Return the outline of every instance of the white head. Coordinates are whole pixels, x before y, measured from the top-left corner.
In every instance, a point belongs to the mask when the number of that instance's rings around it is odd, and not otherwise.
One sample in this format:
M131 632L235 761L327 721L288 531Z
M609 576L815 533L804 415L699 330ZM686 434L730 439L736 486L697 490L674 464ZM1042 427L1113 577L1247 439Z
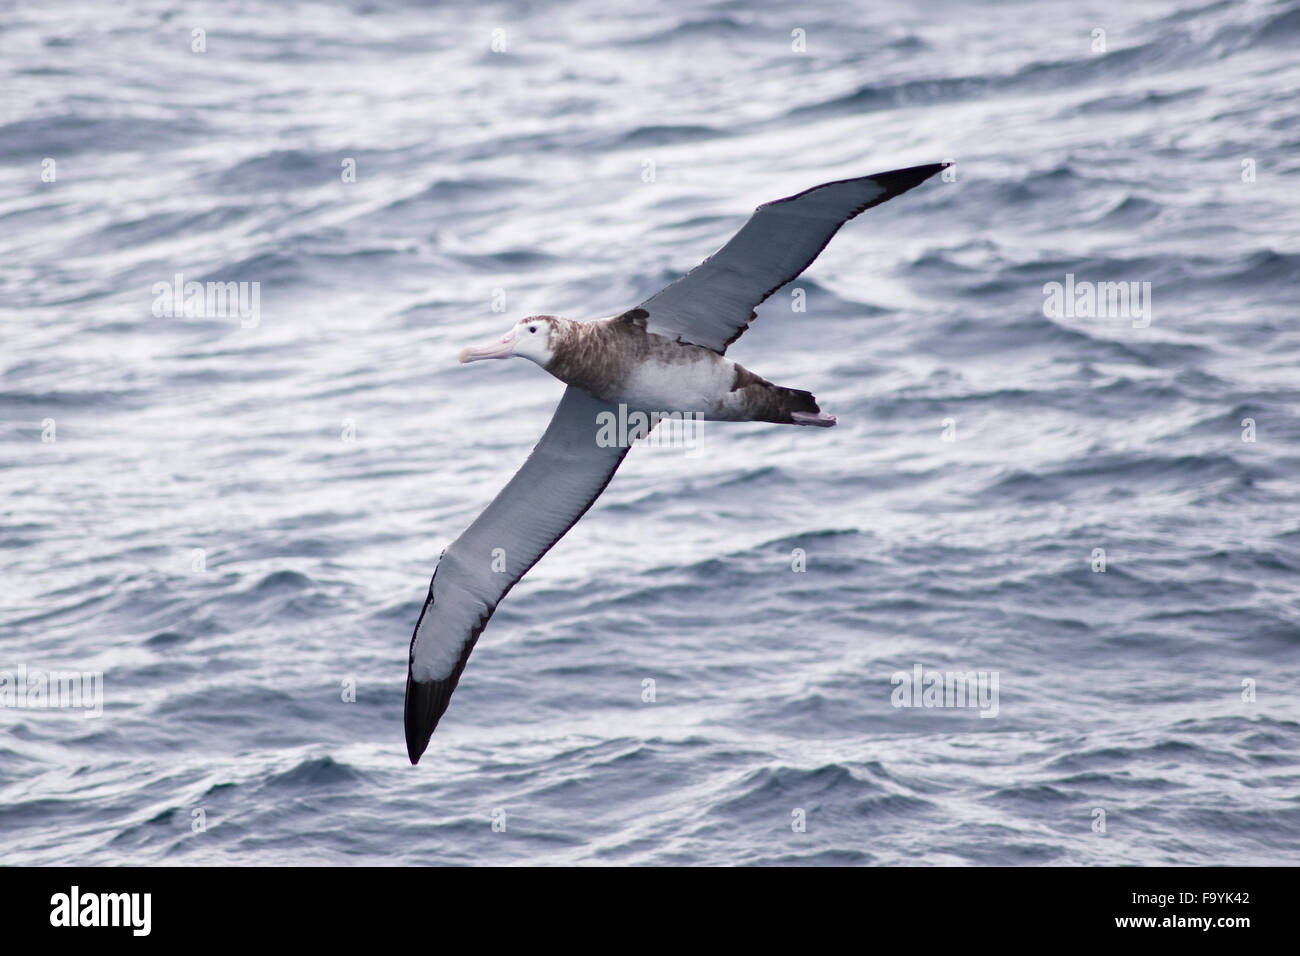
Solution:
M485 346L466 348L460 353L459 362L464 363L484 359L500 359L516 356L526 358L543 367L551 361L558 339L555 335L558 320L551 316L532 316L522 320L496 342Z

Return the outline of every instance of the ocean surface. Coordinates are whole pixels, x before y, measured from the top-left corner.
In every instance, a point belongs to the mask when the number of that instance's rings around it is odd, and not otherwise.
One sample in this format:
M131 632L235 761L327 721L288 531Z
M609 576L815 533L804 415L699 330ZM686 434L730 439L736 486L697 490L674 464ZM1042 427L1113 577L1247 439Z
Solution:
M102 674L102 716L13 697L0 710L0 864L864 864L875 865L1280 864L1300 861L1300 4L1294 2L834 3L220 3L0 4L0 672ZM771 298L729 355L774 382L811 390L840 423L829 431L758 424L706 426L698 449L636 447L596 506L500 605L420 766L407 762L401 721L408 645L438 555L513 474L543 430L563 387L526 361L457 365L458 350L496 337L525 314L605 317L633 306L722 245L756 205L823 182L943 159L953 170L849 223L804 277ZM926 706L907 689L917 674L983 673L990 706ZM243 312L170 309L178 281L249 283ZM1054 309L1046 286L1123 283L1131 304Z

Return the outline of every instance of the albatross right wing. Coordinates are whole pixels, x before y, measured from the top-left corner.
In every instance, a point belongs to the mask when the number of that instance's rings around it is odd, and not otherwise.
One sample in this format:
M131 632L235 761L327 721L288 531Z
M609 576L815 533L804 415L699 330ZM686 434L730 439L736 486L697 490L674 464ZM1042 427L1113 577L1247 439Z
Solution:
M605 488L629 449L624 446L602 447L597 441L599 413L607 411L617 414L617 408L569 386L548 427L526 462L488 507L444 553L437 566L411 641L405 709L405 728L409 759L416 764L445 710L478 637L500 601L525 573L579 520Z
M745 331L759 303L806 270L845 222L872 207L913 188L951 164L941 163L890 171L870 176L827 183L783 199L760 205L739 232L718 251L694 269L640 305L647 313L648 331L723 353Z

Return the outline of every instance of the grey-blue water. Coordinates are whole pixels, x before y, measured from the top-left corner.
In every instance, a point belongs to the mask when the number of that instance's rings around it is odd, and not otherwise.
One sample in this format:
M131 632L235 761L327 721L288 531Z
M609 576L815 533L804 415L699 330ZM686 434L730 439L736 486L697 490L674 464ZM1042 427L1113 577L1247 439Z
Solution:
M1300 260L1300 6L1293 2L915 3L408 4L5 3L0 26L0 670L102 672L103 716L29 705L0 707L2 863L358 863L1253 864L1295 862L1300 851L1300 332L1295 321ZM713 425L699 454L637 447L594 508L500 606L420 766L407 764L401 718L408 644L437 556L511 476L541 432L563 387L525 361L457 366L456 354L535 312L602 317L634 305L721 245L755 205L833 179L952 158L956 181L935 179L850 223L803 278L771 299L730 355L774 382L813 390L840 426ZM997 673L997 708L895 707L893 675L937 671ZM258 315L157 315L155 284L183 280L260 283ZM1049 314L1045 284L1150 282L1147 316Z

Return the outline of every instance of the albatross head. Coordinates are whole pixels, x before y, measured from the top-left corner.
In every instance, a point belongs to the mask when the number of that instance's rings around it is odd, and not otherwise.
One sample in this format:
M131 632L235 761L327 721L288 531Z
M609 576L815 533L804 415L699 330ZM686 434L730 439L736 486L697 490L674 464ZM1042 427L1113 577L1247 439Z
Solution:
M526 358L543 367L547 365L553 356L558 339L555 334L559 320L551 316L533 316L520 321L507 333L494 343L484 346L466 348L460 353L459 362L464 363L485 359L500 359L516 356Z

